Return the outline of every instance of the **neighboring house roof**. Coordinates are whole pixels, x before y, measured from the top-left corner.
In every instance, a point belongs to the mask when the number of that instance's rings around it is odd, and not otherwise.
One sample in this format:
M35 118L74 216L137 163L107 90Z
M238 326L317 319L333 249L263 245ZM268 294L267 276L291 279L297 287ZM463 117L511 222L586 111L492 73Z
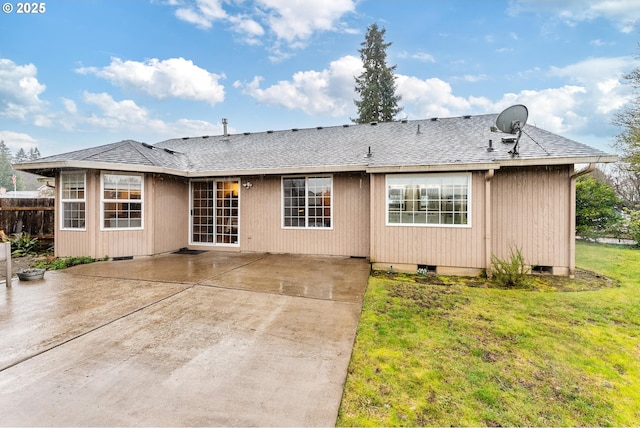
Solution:
M511 166L615 162L617 157L531 125L525 125L519 144L519 156L513 158L509 152L514 144L501 143L502 139L516 136L492 131L497 115L485 115L338 126L172 139L150 145L133 141L125 141L53 156L15 165L16 169L35 171L43 175L47 172L63 168L83 168L157 172L192 177L204 176L353 171L382 172L400 171L479 170ZM493 151L488 151L489 140L493 140Z

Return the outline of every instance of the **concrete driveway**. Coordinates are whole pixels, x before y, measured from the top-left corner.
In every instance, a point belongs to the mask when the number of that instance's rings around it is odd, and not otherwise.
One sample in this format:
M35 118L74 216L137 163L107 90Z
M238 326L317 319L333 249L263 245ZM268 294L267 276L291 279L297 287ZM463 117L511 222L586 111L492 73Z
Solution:
M101 262L46 274L43 281L25 282L13 281L0 300L0 426L326 426L335 424L370 267L366 260L301 256L207 252L195 255L166 255L136 260Z

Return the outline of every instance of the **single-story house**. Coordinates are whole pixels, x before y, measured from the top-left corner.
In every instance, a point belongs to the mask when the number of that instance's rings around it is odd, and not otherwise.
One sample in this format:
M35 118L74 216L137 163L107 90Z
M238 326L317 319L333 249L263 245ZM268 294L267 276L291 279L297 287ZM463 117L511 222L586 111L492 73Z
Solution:
M519 248L530 266L559 275L572 275L575 269L575 187L576 165L614 162L617 157L527 124L519 141L519 155L513 156L514 136L495 131L496 114L233 134L210 136L177 138L151 145L128 140L13 165L17 169L55 178L56 193L55 251L57 256L125 257L154 255L182 248L247 252L262 252L367 257L375 268L415 272L419 269L446 274L477 274L491 267L491 255L508 258L511 249Z

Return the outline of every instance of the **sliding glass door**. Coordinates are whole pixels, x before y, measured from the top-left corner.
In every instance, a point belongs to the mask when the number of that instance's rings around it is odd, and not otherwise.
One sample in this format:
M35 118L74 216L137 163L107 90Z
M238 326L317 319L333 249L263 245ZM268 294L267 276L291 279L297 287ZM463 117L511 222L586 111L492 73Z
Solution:
M191 243L196 244L226 244L235 245L239 244L239 182L235 180L208 180L204 181L192 181L191 186Z

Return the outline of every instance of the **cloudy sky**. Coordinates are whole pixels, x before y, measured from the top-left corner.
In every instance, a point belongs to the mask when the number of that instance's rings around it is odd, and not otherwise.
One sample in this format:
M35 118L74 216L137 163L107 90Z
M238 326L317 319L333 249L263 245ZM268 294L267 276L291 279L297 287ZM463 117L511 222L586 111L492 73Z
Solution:
M614 136L621 131L611 125L612 116L633 96L621 76L640 65L640 0L128 0L50 0L37 5L1 0L0 27L0 137L15 154L16 149L37 147L44 156L129 139L150 143L176 137L221 134L223 118L228 118L230 132L251 132L345 124L356 116L354 78L362 70L358 50L368 26L375 22L386 30L388 65L396 65L397 85L404 109L399 118L413 119L496 113L513 104L525 104L529 110L529 123L613 153Z

